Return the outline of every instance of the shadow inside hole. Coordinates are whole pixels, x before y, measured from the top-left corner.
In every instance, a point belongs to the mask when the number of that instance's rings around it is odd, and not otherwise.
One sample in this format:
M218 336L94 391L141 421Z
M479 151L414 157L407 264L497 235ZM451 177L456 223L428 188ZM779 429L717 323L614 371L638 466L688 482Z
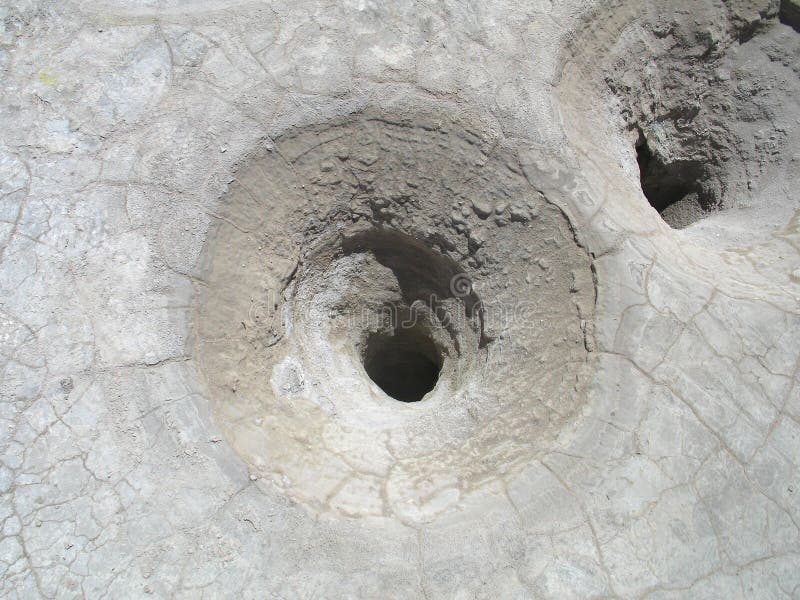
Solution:
M800 6L796 1L790 0L783 0L780 2L779 17L780 22L791 27L800 33Z
M636 148L642 190L650 205L658 211L666 223L676 229L681 229L703 218L716 205L712 193L704 187L704 182L709 179L706 168L700 161L690 160L677 160L666 162L652 152L641 129Z
M426 335L417 328L395 330L394 335L385 333L372 333L367 340L364 355L364 367L369 377L389 396L401 402L417 402L435 387L442 367L442 359L438 348Z

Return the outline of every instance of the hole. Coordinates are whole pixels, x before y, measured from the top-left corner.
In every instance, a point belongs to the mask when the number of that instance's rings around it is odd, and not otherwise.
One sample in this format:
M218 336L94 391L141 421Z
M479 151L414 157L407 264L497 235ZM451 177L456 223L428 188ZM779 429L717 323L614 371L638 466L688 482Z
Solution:
M780 3L779 18L780 22L791 27L800 33L800 3L796 0L782 0Z
M660 213L665 222L674 228L681 229L703 218L715 205L711 196L704 188L702 182L708 179L705 168L701 162L693 160L679 159L667 163L652 152L643 133L640 128L636 149L642 190L651 206Z
M364 354L364 367L368 375L387 395L396 400L409 403L419 401L434 388L438 380L442 365L442 359L439 349L425 333L416 326L411 328L394 330L394 334L374 333L367 338Z

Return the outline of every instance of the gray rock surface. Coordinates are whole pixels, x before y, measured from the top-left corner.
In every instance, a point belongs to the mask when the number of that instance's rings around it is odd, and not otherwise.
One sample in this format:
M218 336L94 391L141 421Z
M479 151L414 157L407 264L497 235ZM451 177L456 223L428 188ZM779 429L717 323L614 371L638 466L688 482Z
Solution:
M794 598L800 589L800 146L800 38L792 26L793 2L540 1L495 3L253 2L246 0L24 0L0 6L0 596L12 598L228 597L459 598ZM435 388L416 404L393 401L366 372L399 330L375 308L387 305L420 319L412 334L441 372Z

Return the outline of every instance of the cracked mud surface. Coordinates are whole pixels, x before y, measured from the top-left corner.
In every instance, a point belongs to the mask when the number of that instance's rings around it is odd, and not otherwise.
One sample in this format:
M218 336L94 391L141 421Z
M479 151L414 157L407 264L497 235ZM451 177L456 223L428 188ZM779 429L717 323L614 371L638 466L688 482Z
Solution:
M38 0L0 7L0 591L9 598L223 597L580 598L795 598L800 591L800 256L798 32L795 1L484 3L255 3L244 0L59 1ZM390 340L400 340L440 369L431 391L413 403L391 398L366 371ZM386 306L416 325L402 331L386 317ZM640 175L644 143L656 170ZM659 216L656 187L672 202Z

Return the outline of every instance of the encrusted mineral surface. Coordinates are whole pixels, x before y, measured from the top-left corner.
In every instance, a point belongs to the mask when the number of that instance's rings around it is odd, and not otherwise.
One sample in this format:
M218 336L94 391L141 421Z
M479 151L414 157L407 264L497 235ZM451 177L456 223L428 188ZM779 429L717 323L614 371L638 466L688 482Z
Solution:
M188 0L21 0L0 6L0 596L12 598L797 598L800 590L800 7L794 0L435 2Z

